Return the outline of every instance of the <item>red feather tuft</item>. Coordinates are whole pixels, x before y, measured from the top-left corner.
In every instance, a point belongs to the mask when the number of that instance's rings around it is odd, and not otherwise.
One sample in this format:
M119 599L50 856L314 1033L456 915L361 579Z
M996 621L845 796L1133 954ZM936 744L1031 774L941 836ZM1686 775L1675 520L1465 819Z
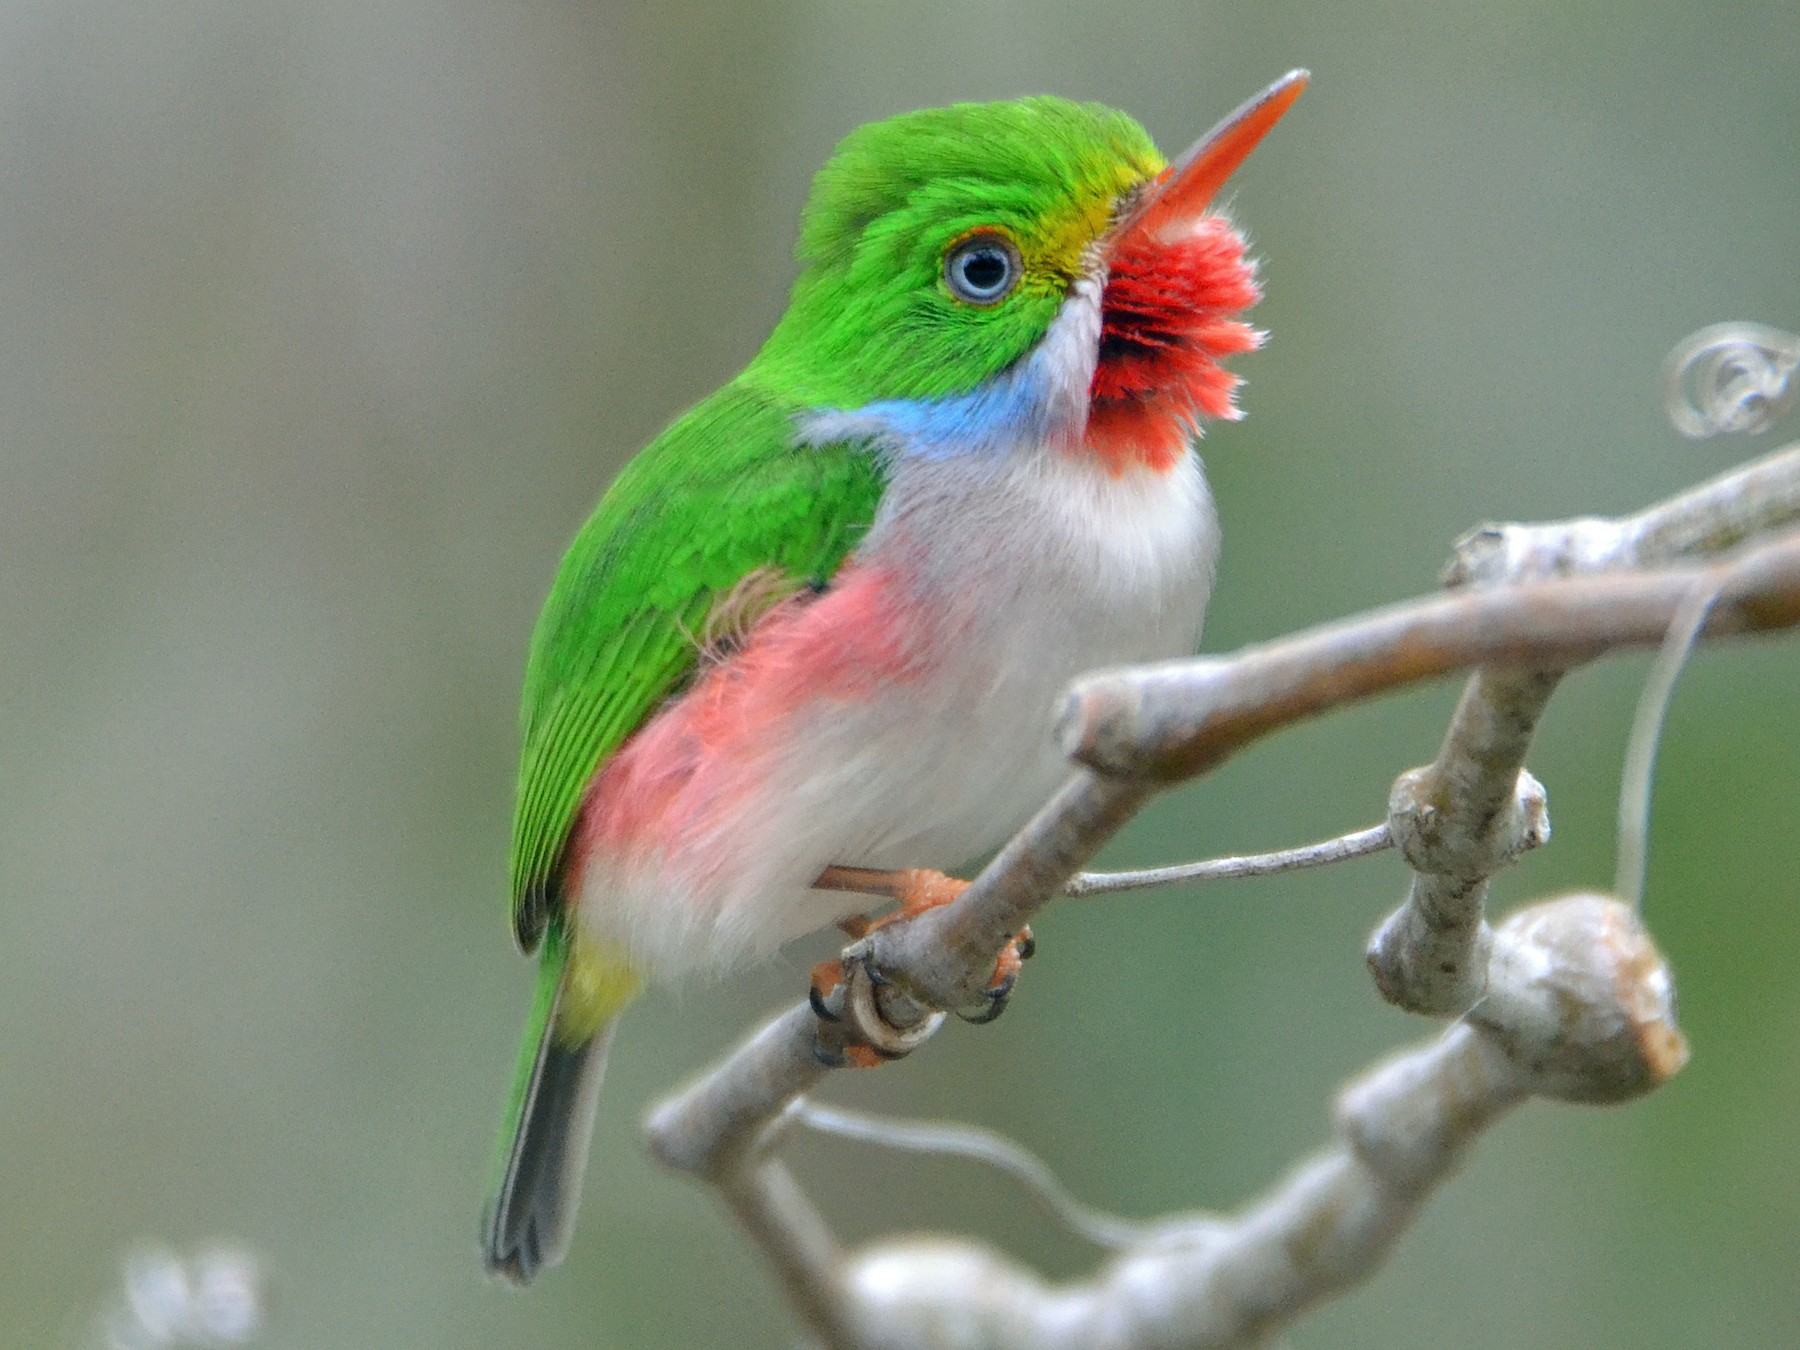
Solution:
M1241 380L1218 364L1223 357L1256 348L1262 335L1235 317L1260 299L1242 237L1222 218L1207 215L1186 235L1165 243L1147 230L1132 239L1112 258L1103 297L1099 357L1092 383L1087 445L1115 475L1138 463L1164 472L1178 463L1201 416L1232 419L1240 415L1232 399Z

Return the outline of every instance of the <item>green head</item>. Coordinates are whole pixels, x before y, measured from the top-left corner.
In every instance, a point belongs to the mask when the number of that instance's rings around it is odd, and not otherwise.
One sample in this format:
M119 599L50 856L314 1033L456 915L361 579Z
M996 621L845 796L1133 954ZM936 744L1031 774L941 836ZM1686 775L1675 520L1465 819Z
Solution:
M1147 404L1188 425L1202 412L1229 416L1233 379L1214 364L1215 358L1254 344L1255 333L1230 318L1257 298L1241 239L1206 207L1224 180L1305 86L1298 71L1238 110L1171 168L1133 118L1101 105L1040 97L912 112L851 132L817 176L804 213L797 255L802 268L787 312L745 377L807 407L849 410L876 404L942 400L975 392L1037 350L1078 291L1092 300L1083 360L1064 360L1091 389L1094 414L1115 403L1135 416Z
M1166 166L1144 129L1121 111L1051 97L1034 97L1011 102L967 104L910 113L860 128L846 137L817 176L804 214L797 255L802 267L787 313L759 360L810 402L848 408L877 399L929 398L965 391L1026 355L1046 333L1074 281L1093 266L1095 244L1110 224L1116 204ZM1017 268L1000 300L989 300L979 289L1003 268Z

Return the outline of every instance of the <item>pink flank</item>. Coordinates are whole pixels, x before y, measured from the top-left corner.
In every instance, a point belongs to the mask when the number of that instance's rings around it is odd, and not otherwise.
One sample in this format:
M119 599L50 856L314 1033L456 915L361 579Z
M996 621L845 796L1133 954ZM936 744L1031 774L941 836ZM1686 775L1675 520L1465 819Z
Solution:
M718 826L757 793L801 720L830 716L832 702L861 702L927 675L933 627L892 568L845 565L825 595L796 597L778 605L757 625L743 649L706 669L691 688L660 711L605 764L588 793L576 831L568 894L578 895L590 860L679 855L718 837ZM731 860L690 856L686 860L700 876Z

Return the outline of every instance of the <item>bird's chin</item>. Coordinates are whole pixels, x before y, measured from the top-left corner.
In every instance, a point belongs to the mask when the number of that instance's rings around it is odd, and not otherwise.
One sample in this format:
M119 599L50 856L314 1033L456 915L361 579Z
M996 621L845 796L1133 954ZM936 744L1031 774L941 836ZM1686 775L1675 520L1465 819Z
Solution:
M1158 400L1096 402L1091 409L1083 451L1097 458L1113 476L1120 476L1137 467L1160 473L1172 471L1184 455L1196 431L1192 423Z

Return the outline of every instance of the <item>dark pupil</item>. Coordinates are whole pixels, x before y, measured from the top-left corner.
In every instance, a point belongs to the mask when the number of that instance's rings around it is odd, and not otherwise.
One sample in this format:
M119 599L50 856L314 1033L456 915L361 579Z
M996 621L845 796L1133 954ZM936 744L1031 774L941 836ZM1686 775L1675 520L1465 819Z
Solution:
M1006 280L1009 266L1005 255L997 249L983 248L972 252L966 257L962 266L962 275L968 286L976 292L985 293L999 288Z

